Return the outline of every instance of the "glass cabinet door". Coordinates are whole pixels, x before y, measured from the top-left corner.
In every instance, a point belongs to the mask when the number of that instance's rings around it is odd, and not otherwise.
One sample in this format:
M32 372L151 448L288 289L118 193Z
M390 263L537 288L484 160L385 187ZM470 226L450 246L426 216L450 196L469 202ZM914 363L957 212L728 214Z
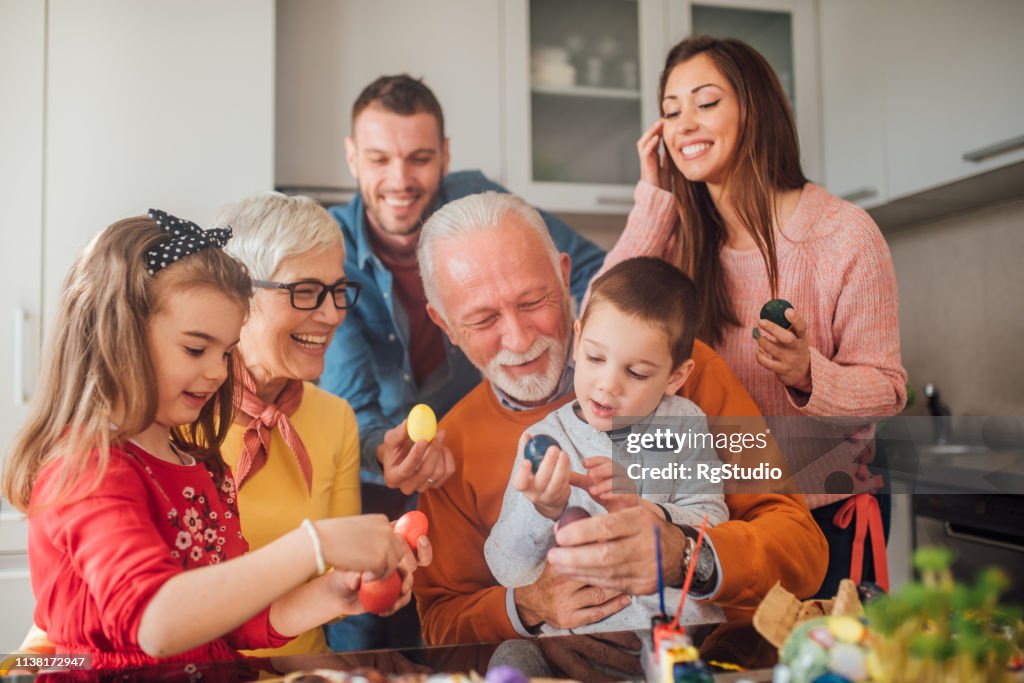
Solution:
M631 204L632 188L640 176L636 142L645 126L657 116L655 87L665 28L663 0L507 0L505 7L507 106L506 143L510 188L542 208L566 211L625 213Z
M634 143L641 132L641 93L639 85L639 55L638 4L636 0L529 0L530 88L530 119L532 134L532 177L534 181L551 182L625 184L635 182L640 172Z
M805 174L812 179L820 178L820 107L817 79L817 18L813 0L505 0L503 22L505 66L505 153L508 187L539 207L555 211L625 214L632 205L632 192L640 174L636 142L643 130L661 115L657 95L658 79L668 50L682 38L697 33L740 38L762 52L775 69L794 107Z
M794 109L796 102L793 71L793 36L791 12L778 10L741 8L694 3L691 8L691 26L694 35L702 34L711 36L736 38L747 43L760 52L774 69Z

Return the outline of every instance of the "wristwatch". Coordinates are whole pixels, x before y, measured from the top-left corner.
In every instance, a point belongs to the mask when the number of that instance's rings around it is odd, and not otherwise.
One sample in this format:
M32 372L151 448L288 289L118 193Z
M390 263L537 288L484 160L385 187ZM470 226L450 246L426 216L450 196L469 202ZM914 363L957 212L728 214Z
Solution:
M708 544L702 543L696 562L691 590L697 593L706 593L714 587L716 576L716 566L713 552ZM686 537L686 546L684 550L682 562L684 580L696 545L697 531L688 525L678 525Z

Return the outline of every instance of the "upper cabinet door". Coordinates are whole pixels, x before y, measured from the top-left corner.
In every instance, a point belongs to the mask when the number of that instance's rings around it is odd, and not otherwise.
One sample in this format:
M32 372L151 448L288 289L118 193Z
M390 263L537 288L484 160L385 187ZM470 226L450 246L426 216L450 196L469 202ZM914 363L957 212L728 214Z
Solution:
M886 3L877 29L887 32L888 47L885 62L887 124L886 135L890 171L889 182L891 198L908 195L1003 166L1024 159L1024 42L1019 35L1024 24L1024 3L1019 0L983 0L975 3L958 0L902 0Z
M37 364L42 314L41 310L43 178L46 19L44 3L33 0L0 0L0 114L0 204L3 208L3 247L0 251L0 385L0 448L6 450L27 415L27 401L32 391ZM7 633L7 641L0 634L0 650L7 651L16 644ZM18 623L23 635L26 624Z
M669 3L669 19L671 34L664 51L686 36L701 34L739 39L749 44L761 53L773 67L789 99L794 112L801 150L801 161L805 175L812 180L820 182L822 176L821 133L821 112L819 88L818 25L813 0L700 0Z
M538 206L552 210L624 214L632 204L632 188L640 177L636 142L644 128L658 116L656 100L657 75L664 39L664 8L659 0L509 0L505 2L504 28L505 40L506 144L510 187Z
M0 123L0 204L3 208L3 247L0 251L0 447L5 453L27 416L27 401L34 387L41 325L41 231L43 203L43 165L46 17L45 3L34 0L0 0ZM34 603L27 566L27 524L5 499L0 498L0 637L0 652L15 652L31 622Z
M326 0L308 1L291 0L277 3L277 59L276 184L280 187L354 191L356 183L345 162L344 138L351 133L351 108L361 91L379 76L406 73L424 81L436 95L443 110L450 146L452 170L476 169L495 179L502 178L502 108L500 3L471 0L446 0L442 2L411 2L407 0Z
M879 30L882 9L880 0L819 0L820 26L822 103L825 172L824 179L827 188L836 195L865 207L883 204L887 199L885 130L886 126L884 41Z

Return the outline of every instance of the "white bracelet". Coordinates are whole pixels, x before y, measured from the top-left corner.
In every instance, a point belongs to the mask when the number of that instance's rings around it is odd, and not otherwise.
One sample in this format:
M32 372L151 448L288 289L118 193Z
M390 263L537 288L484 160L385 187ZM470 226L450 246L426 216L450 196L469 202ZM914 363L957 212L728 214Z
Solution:
M302 528L306 529L312 541L314 550L318 574L320 576L326 573L326 565L322 550L321 541L318 533L312 521L307 517L301 524Z

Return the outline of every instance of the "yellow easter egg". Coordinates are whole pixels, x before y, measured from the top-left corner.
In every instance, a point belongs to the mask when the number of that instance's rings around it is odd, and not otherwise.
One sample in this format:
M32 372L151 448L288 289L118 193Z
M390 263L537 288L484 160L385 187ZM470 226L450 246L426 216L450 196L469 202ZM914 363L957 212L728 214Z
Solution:
M863 624L858 620L852 617L846 616L831 617L828 622L829 631L841 642L854 644L859 643L863 640L866 630Z
M430 441L434 438L437 428L437 422L435 414L429 406L425 404L417 404L410 411L407 421L407 431L412 442L426 441Z

